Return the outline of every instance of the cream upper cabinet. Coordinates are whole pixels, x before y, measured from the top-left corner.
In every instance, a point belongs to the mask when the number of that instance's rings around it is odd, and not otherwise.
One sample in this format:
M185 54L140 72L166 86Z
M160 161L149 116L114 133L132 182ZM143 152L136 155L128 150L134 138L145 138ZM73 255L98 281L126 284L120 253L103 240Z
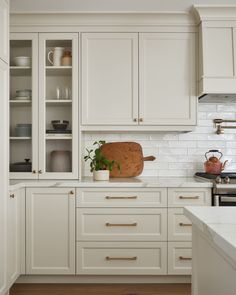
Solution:
M26 274L75 274L75 190L70 188L30 188L26 190Z
M138 117L138 33L83 33L82 36L82 125L136 125Z
M195 44L195 33L140 33L139 38L139 96L140 124L145 125L196 125L197 114L196 110L197 104L196 92Z
M0 49L0 58L7 63L8 63L8 59L9 55L8 53L9 43L9 35L8 37L9 31L8 27L9 25L9 7L8 3L4 0L0 0L0 34L1 38Z

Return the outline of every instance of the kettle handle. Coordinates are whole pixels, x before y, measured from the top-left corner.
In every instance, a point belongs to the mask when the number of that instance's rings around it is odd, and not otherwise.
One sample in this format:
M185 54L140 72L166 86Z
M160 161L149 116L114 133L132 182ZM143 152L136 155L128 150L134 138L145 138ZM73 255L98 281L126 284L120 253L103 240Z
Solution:
M219 153L220 155L219 161L222 157L224 155L218 150L209 150L209 151L205 153L205 157L207 161L208 160L207 155L209 153Z

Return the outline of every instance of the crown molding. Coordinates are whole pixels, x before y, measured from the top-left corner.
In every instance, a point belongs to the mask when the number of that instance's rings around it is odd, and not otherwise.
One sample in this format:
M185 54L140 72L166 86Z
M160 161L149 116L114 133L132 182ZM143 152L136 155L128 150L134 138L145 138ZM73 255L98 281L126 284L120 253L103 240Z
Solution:
M191 11L195 17L195 18L198 24L199 23L203 21L235 21L236 19L236 5L194 5L191 10Z
M67 27L76 26L158 26L195 26L195 21L192 15L188 12L153 12L149 11L143 12L116 12L112 11L108 12L72 12L74 11L62 12L55 11L53 12L12 12L10 15L10 26L13 27L25 26L38 27L63 26Z

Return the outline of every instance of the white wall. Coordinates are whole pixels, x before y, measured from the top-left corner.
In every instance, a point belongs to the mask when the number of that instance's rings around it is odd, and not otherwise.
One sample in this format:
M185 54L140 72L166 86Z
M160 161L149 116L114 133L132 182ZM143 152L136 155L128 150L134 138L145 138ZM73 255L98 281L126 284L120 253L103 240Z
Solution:
M92 144L96 140L106 140L107 142L116 141L134 141L142 144L144 156L154 155L157 159L153 162L145 162L144 169L142 176L159 176L182 177L191 176L198 171L203 171L203 164L205 160L204 153L210 149L220 149L224 155L224 159L230 160L227 166L227 171L236 171L236 130L232 129L225 130L225 134L221 135L214 134L216 130L213 123L213 119L217 118L230 119L236 119L236 104L205 104L199 103L198 125L193 132L185 133L162 133L158 132L120 133L86 133L83 141L84 147L93 148ZM82 161L83 165L83 173L87 176L91 175L89 170L89 166Z
M175 10L180 11L187 10L194 4L213 4L211 5L222 4L226 5L229 4L236 4L236 0L11 0L10 3L12 13L14 11L144 11L173 11Z

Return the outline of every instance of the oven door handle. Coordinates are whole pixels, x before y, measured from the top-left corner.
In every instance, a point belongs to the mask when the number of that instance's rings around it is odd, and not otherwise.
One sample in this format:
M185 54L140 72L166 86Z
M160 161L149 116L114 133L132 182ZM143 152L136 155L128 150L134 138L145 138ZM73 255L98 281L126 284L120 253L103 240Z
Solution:
M236 203L236 197L233 197L221 196L220 199L221 202L230 203Z

